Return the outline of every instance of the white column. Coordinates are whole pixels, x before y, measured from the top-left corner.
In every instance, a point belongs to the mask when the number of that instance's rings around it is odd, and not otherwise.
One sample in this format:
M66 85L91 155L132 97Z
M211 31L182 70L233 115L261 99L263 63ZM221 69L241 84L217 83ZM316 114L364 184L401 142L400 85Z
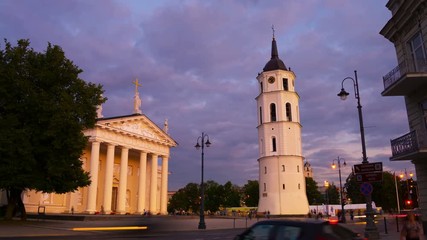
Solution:
M99 158L100 146L100 142L96 141L92 142L91 154L90 165L90 173L91 183L88 188L88 196L86 212L90 213L91 214L96 212L97 189L98 185L98 178Z
M164 215L166 215L168 214L167 210L168 194L168 157L166 156L162 156L162 164L161 183L160 212L160 213Z
M122 147L121 152L120 173L119 181L118 196L118 201L117 212L120 214L125 214L126 212L126 200L127 180L128 160L128 153L129 149L125 147Z
M150 209L151 214L157 214L157 185L158 169L157 165L158 163L158 155L153 154L151 157L151 170L150 189Z
M145 208L146 186L146 181L147 173L146 175L147 163L147 153L145 152L140 152L140 156L139 173L138 191L138 195L137 212L143 215Z
M103 205L104 211L107 215L111 213L112 191L113 178L114 160L114 151L115 146L112 144L108 144L107 150L106 163L105 172L104 193Z

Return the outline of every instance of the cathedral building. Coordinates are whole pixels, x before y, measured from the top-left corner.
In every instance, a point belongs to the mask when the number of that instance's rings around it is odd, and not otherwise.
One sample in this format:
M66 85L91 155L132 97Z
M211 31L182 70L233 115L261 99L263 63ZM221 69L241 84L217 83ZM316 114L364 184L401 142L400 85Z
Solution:
M299 96L295 90L295 76L294 72L287 68L278 55L276 40L273 35L271 54L271 58L264 67L262 72L258 74L257 78L259 85L259 94L256 98L257 105L258 125L259 156L258 160L259 164L259 181L260 191L258 210L260 212L268 212L272 215L287 215L295 216L308 214L309 208L306 192L305 178L304 173L305 167L303 162L301 138L301 128L299 112Z
M32 191L24 192L23 199L27 212L66 213L111 214L142 214L146 213L157 214L167 214L168 190L168 164L171 148L177 146L176 141L169 136L167 119L162 129L141 112L141 101L138 90L139 83L136 79L135 83L134 109L133 114L106 118L102 116L102 107L98 107L98 118L94 128L85 130L84 134L88 137L89 141L81 157L84 170L90 172L91 183L88 187L84 187L72 192L64 194L44 193Z

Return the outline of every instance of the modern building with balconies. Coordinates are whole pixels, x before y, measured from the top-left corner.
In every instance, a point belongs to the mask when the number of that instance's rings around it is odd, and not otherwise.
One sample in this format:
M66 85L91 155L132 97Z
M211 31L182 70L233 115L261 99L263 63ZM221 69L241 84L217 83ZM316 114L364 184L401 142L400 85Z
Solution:
M381 96L404 96L406 107L410 132L391 140L392 155L390 161L410 160L414 163L417 175L417 179L419 184L419 201L423 217L423 221L424 229L427 229L427 55L426 51L427 45L427 0L389 0L385 6L392 12L392 16L379 33L395 45L398 65L383 77L384 89Z

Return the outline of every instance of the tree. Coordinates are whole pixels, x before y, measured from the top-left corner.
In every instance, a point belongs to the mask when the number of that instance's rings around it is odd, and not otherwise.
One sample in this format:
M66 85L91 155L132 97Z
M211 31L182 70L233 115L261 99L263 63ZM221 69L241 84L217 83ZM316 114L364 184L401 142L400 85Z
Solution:
M387 210L397 209L396 186L397 184L399 193L400 205L401 207L403 202L402 197L402 188L399 183L395 184L395 176L390 172L385 171L383 174L383 180L380 182L375 182L371 183L373 187L372 197L372 201L374 201L376 206L380 207L384 210L389 211ZM360 191L360 183L356 181L356 176L352 172L347 179L346 187L347 189L347 196L351 198L353 203L366 203L366 199L364 195Z
M326 188L327 194L327 203L330 204L338 204L340 203L339 198L339 189L333 184L335 183L331 183L327 189Z
M317 204L322 203L322 195L318 189L317 184L317 183L314 179L310 177L306 177L306 192L309 204L309 205L313 205Z
M246 184L243 187L243 199L245 203L246 206L251 207L256 207L258 206L259 198L259 182L256 180L248 180Z
M240 206L241 199L240 188L236 185L234 185L229 181L225 183L223 187L224 191L222 205L224 207L233 207Z
M87 143L87 139L82 130L94 127L96 120L96 107L107 100L102 95L102 86L85 82L77 76L83 71L66 58L60 46L48 44L47 48L43 53L35 52L30 46L29 40L19 40L15 47L5 40L5 48L0 50L0 181L0 189L6 190L8 201L6 219L11 219L17 205L23 219L27 216L22 202L21 195L24 190L34 190L49 193L65 193L90 184L89 174L82 169L82 163L79 159Z
M171 198L169 202L168 211L171 212L179 211L192 212L198 212L200 208L200 188L199 184L193 183L188 183L185 187L178 190Z
M224 187L216 182L211 180L210 180L205 183L205 204L204 206L206 211L217 212L222 203L225 194L224 190Z

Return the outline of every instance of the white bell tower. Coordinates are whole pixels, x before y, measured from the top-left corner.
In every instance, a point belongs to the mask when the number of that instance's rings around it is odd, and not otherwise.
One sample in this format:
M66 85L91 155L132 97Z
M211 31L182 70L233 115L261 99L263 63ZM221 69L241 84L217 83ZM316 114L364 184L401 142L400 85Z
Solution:
M309 206L307 201L301 141L301 128L299 112L299 96L295 90L295 73L288 69L279 57L275 38L273 34L271 55L271 59L265 66L262 73L258 74L257 79L259 83L259 94L256 98L257 103L259 154L259 180L260 194L259 199L258 212L270 212L271 215L288 215L295 216L308 214L309 210Z

